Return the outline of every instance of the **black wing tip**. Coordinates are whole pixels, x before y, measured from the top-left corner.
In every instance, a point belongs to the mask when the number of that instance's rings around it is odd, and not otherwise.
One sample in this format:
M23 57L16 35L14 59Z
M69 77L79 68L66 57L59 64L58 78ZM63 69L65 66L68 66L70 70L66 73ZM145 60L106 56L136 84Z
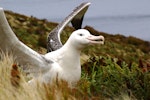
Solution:
M77 8L72 11L80 11L80 12L84 10L85 9L87 9L83 12L85 13L81 16L83 17L77 18L73 18L71 22L72 26L76 29L74 30L81 29L82 28L82 24L84 16L86 12L86 11L91 3L89 2L85 2L81 3L79 6L75 7Z
M92 3L88 1L87 2L83 2L81 5L83 4L86 5L84 4L89 5Z

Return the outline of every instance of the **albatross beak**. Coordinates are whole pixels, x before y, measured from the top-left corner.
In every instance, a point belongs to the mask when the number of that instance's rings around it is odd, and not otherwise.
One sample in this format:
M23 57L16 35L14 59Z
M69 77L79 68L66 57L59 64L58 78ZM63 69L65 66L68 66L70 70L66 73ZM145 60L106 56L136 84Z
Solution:
M102 36L97 36L91 35L88 37L87 38L90 42L90 44L104 44L104 37Z

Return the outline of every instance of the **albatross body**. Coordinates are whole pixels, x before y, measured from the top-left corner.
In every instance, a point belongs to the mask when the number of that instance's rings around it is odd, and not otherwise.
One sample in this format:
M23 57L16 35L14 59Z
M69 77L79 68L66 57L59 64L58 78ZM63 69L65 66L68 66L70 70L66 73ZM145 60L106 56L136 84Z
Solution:
M37 76L31 80L30 83L34 82L34 80L39 80L39 82L50 83L57 79L67 81L70 85L73 84L79 80L81 75L80 57L80 53L82 49L91 44L103 44L104 42L104 37L102 36L94 36L90 34L90 32L84 29L80 29L73 32L66 43L59 49L56 50L51 52L44 55L38 53L30 48L20 41L19 40L14 33L8 23L2 8L0 8L0 50L4 52L5 53L12 53L16 61L17 62L22 66L23 66L24 71L25 71L35 75L33 76Z
M44 56L47 60L51 60L56 63L54 67L51 68L47 74L43 74L42 78L41 76L42 81L46 82L47 83L51 82L57 78L60 79L67 81L70 85L75 83L80 79L81 75L80 55L81 50L87 46L93 44L103 44L104 42L104 37L102 36L94 36L89 33L90 32L84 29L80 29L78 30L73 32L66 43L63 46L63 47L55 51L53 51L44 55Z

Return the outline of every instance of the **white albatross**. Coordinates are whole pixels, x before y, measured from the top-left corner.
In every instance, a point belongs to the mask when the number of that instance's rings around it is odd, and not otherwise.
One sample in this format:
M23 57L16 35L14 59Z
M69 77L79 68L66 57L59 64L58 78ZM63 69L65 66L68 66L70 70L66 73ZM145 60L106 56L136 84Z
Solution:
M37 79L41 82L48 83L50 83L57 78L68 82L70 85L73 84L79 80L81 75L80 57L80 53L83 48L90 44L103 44L104 42L104 37L102 36L94 36L89 33L90 32L84 29L80 29L78 30L73 32L66 43L61 48L56 50L56 51L51 52L44 55L38 53L27 46L20 41L19 40L14 33L8 23L3 10L4 9L0 8L0 48L4 53L11 52L18 63L25 68L29 68L25 70L27 70L31 73L32 73L36 74L36 78L33 79Z

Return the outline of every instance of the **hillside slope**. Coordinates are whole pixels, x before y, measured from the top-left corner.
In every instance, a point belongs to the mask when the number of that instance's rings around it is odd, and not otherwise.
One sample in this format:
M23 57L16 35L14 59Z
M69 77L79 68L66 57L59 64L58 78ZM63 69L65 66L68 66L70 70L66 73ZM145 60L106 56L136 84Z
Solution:
M105 45L102 46L90 47L84 50L84 54L85 53L89 55L95 54L98 55L108 55L110 56L119 58L119 59L127 61L127 62L136 61L136 63L141 59L144 61L149 61L150 59L150 42L141 40L141 39L136 38L132 37L126 37L122 35L112 35L107 33L101 32L96 31L95 29L89 26L84 27L89 30L92 34L98 35L100 34L104 36L105 38ZM52 29L58 24L53 22L49 22L45 19L44 19L41 20L31 16L32 17L29 17L22 15L10 12L11 11L7 11L5 12L9 23L19 39L32 48L40 51L42 48L42 50L46 48L46 44L47 36ZM67 40L71 32L75 30L73 28L68 26L68 27L65 28L61 37L63 43Z
M86 26L85 29L89 30L92 34L97 35L103 35L105 38L105 44L96 46L90 46L84 49L81 55L82 67L82 77L78 84L76 88L76 92L72 92L68 91L65 86L61 87L61 92L63 93L63 99L72 98L81 99L79 100L88 99L92 99L97 100L105 98L109 98L113 99L117 98L120 100L128 100L123 98L124 95L131 99L146 100L150 99L149 93L150 95L150 42L145 41L132 37L126 37L122 35L113 35L106 33L97 31L93 28L89 26ZM47 36L52 29L58 24L56 23L47 21L46 19L38 19L31 16L31 17L14 13L9 11L5 11L6 16L10 25L15 33L16 33L17 37L27 45L33 49L43 54L47 53L46 52L46 44ZM11 88L3 83L7 83L8 79L6 81L3 77L1 78L7 82L2 82L0 79L0 93L5 94L8 98L7 92L15 88ZM64 30L61 36L63 43L67 40L69 36L74 29L68 25ZM50 96L54 94L53 90L46 87L47 99L43 100L49 100ZM25 96L24 94L19 96L20 92L16 92L15 97L17 98L23 96L27 98L32 95L29 95L29 91L25 90L27 91ZM43 97L42 92L38 87L39 91L34 90L33 95L39 94L37 97L40 100L41 100L39 96ZM0 66L7 66L10 70L9 66L13 63L11 60L11 64L7 65L7 61L0 61ZM0 75L6 76L4 72L5 67L0 68ZM5 96L0 94L0 98L1 97L5 98ZM5 60L9 59L9 57L5 57L4 56ZM9 93L13 96L13 92ZM20 89L27 88L25 87ZM1 54L0 57L1 59ZM8 69L7 72L8 74ZM31 89L30 90L31 93Z

